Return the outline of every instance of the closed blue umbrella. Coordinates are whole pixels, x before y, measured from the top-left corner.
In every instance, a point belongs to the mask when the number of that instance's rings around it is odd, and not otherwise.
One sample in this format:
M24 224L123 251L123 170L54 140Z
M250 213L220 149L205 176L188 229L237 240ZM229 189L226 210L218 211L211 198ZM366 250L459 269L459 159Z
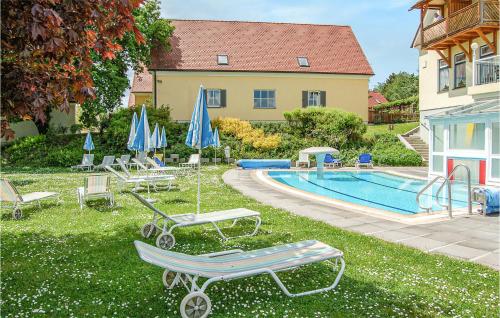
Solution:
M161 148L160 144L161 140L161 137L159 127L157 122L155 125L155 127L151 136L151 148L154 148L156 153L156 149Z
M163 147L163 161L165 164L165 149L167 146L168 145L167 142L165 127L162 127L161 135L160 146L162 149Z
M95 148L90 132L88 132L86 137L85 142L83 146L83 149L89 151L90 154L90 151L95 149Z
M137 112L134 112L133 115L129 136L127 144L127 149L130 150L136 150L132 148L135 137L138 124Z
M208 147L212 144L212 131L209 117L207 107L204 88L200 85L199 93L195 104L185 144L191 148L198 149L199 156L198 167L198 181L197 204L197 213L200 213L200 203L201 171L201 149Z
M217 162L217 148L221 147L220 146L220 144L218 128L216 127L213 134L212 146L214 147L215 157L215 166Z
M150 130L147 116L146 107L142 106L141 114L139 122L133 142L131 148L138 151L143 152L147 152L151 150Z

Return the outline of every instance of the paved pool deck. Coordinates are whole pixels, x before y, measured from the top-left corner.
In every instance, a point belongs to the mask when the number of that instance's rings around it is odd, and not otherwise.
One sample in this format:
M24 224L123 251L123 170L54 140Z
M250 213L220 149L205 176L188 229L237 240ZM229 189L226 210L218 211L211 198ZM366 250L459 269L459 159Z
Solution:
M429 253L438 253L475 262L500 270L500 226L498 214L491 216L485 216L476 214L457 217L424 224L407 224L371 216L351 210L337 207L307 198L299 197L271 186L261 181L256 175L255 170L232 169L227 171L223 176L223 181L245 195L273 207L283 209L295 214L322 221L333 226L356 232L377 237L392 242L399 243L422 250ZM427 168L395 168L391 167L390 170L418 177L427 177Z

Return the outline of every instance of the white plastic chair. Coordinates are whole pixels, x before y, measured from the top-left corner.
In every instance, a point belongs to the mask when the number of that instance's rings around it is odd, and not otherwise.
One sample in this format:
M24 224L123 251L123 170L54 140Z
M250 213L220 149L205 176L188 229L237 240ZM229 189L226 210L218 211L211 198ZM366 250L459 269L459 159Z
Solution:
M82 170L86 169L89 171L91 171L93 169L94 165L93 163L94 159L94 154L84 154L82 159L82 163L71 167L73 169L82 169Z
M187 163L180 163L180 166L183 167L195 168L198 166L200 159L200 155L198 154L191 154Z
M308 154L299 152L299 158L297 162L296 163L296 167L301 167L302 164L304 164L308 167L306 168L310 168L310 163L309 156Z
M109 175L91 175L86 177L84 182L84 186L77 189L78 200L81 210L88 200L99 199L103 198L109 201L110 206L114 206L114 196L109 184L111 179Z

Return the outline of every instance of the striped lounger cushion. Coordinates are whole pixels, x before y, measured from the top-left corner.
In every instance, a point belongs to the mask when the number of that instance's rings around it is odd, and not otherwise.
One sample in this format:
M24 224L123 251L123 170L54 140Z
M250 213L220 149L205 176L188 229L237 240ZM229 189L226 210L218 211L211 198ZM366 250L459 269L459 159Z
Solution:
M313 240L300 242L229 255L218 257L198 256L162 250L151 245L139 241L135 241L136 248L140 256L144 261L175 272L189 274L209 278L267 268L275 271L340 257L344 256L341 251L321 242Z

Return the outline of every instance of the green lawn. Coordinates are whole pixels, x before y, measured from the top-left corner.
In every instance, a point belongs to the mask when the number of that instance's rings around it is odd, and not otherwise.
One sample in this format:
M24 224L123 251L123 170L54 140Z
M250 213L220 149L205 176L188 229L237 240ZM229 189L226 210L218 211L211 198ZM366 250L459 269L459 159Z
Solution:
M283 295L271 279L264 276L214 284L206 291L213 304L212 317L478 317L497 317L499 301L498 287L499 273L483 266L436 255L430 255L420 251L336 228L263 205L240 194L222 182L221 177L226 167L208 167L204 169L202 190L203 198L202 207L205 211L242 207L262 211L263 225L259 236L222 243L213 231L201 227L180 229L175 233L177 241L174 251L197 254L236 248L251 249L308 239L318 239L344 251L347 265L345 274L335 291L298 298L289 298ZM60 171L52 173L45 172L3 173L2 176L13 180L21 192L57 190L61 192L64 202L59 206L46 202L42 210L25 207L23 220L13 221L9 210L3 208L1 264L2 273L1 302L2 317L178 317L180 300L186 295L185 289L164 290L161 279L162 270L139 260L133 245L133 240L142 240L138 229L152 217L130 194L118 194L116 198L117 206L113 208L98 204L80 211L76 199L75 190L82 182L84 174ZM171 213L185 213L195 210L196 177L180 179L175 191L154 193L160 208ZM280 274L293 292L326 285L334 276L325 264Z
M414 128L415 128L420 124L417 122L412 122L408 123L404 123L394 124L394 128L393 130L389 130L389 126L388 124L376 125L368 125L367 128L366 136L372 136L376 133L385 133L383 132L393 133L394 135L406 133L407 132Z

